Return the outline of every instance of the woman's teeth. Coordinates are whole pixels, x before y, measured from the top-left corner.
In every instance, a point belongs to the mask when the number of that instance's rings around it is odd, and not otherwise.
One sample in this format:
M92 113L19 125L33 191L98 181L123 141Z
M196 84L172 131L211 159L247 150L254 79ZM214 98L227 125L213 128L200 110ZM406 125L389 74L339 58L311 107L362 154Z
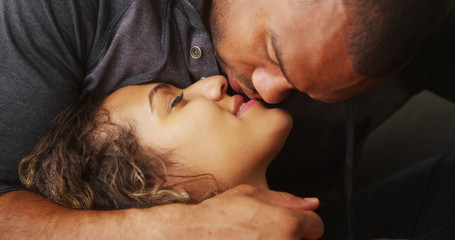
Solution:
M240 105L238 112L240 112L245 104L244 102L242 105L241 103L241 107Z

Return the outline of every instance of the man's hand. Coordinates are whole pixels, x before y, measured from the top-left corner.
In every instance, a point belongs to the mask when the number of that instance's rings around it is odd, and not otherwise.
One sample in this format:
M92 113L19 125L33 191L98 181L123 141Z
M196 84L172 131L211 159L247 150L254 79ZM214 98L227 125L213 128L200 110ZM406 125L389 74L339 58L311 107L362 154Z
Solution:
M316 239L321 237L323 233L323 224L321 219L313 211L318 207L319 203L317 199L302 199L287 193L270 191L261 189L247 185L241 185L215 197L207 200L198 205L194 205L183 211L184 213L185 223L179 226L185 228L181 235L177 236L181 239L278 239L282 240L287 239Z

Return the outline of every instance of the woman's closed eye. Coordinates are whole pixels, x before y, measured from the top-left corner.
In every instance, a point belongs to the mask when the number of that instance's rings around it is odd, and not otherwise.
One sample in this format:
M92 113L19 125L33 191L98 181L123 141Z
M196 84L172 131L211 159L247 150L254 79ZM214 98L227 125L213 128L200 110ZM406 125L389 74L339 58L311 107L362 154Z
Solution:
M175 107L183 98L183 91L181 94L174 99L171 105L171 108Z

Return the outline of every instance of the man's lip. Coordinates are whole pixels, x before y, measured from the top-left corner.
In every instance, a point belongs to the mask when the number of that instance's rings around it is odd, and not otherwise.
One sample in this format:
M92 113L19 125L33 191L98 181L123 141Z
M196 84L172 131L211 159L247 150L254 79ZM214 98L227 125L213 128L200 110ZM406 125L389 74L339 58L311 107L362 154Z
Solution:
M246 96L251 99L255 99L258 97L253 93L251 93L249 89L245 90L244 91L244 87L233 77L229 76L228 79L230 85L232 89L236 92Z
M235 78L230 76L228 78L229 84L230 84L232 89L237 92L241 94L245 94L243 90L237 81L237 80L233 79Z

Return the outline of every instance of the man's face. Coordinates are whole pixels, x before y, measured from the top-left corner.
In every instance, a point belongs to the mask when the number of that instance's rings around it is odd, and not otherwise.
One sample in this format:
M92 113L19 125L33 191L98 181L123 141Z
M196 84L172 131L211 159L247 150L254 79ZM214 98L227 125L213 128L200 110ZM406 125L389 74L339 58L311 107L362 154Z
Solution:
M232 88L236 91L243 93L252 98L261 98L269 103L277 103L286 98L293 88L306 93L313 98L326 102L336 102L343 101L377 85L380 81L376 79L367 79L354 71L344 43L344 39L349 19L340 0L214 0L211 15L211 25L213 40L219 59L220 64L227 75Z

